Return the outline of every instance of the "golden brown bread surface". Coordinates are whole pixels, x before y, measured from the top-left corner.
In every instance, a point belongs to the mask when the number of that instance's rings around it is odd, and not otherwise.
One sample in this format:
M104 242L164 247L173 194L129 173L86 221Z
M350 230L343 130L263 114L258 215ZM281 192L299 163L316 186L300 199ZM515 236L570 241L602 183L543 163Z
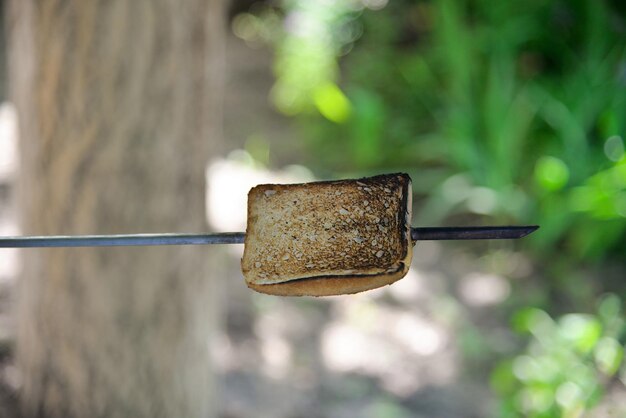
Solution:
M411 180L407 174L390 174L356 180L347 180L289 185L259 185L250 191L248 197L248 219L242 270L249 287L260 292L278 295L305 295L320 296L355 293L389 284L403 277L410 266L412 251L410 236L411 202Z

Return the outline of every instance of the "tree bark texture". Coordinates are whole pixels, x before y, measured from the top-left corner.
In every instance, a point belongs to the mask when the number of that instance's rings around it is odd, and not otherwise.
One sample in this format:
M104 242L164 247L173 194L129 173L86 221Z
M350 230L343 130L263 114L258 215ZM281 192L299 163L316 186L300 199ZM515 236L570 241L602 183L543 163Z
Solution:
M219 140L221 82L222 0L10 0L8 12L10 94L18 109L21 141L21 222L24 234L70 234L160 232L192 232L204 230L204 167L211 153L211 143ZM26 417L210 417L212 400L208 344L216 323L215 299L208 276L211 247L121 247L117 248L28 250L23 253L24 267L17 304L17 360L22 379L21 402Z

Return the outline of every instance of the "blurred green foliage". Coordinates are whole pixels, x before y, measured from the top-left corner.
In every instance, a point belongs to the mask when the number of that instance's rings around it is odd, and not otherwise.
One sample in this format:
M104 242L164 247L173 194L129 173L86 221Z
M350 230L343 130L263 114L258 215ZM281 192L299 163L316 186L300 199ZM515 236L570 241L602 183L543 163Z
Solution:
M501 2L490 0L375 1L371 0L322 1L284 0L278 8L266 6L236 17L234 31L249 42L264 40L275 46L273 103L285 114L295 115L310 146L311 166L323 172L344 175L402 169L412 173L418 197L417 221L422 224L436 224L458 215L470 214L503 222L528 222L540 224L543 230L531 239L537 255L552 257L555 252L565 252L578 258L599 259L608 252L626 252L626 162L624 151L626 128L626 26L622 3L591 0L534 0Z
M416 224L433 225L449 222L496 223L532 223L541 225L541 230L525 241L552 281L542 280L543 293L535 298L547 311L529 307L515 315L512 327L531 340L524 353L498 365L492 374L492 388L503 399L499 416L574 417L595 405L623 367L624 324L618 297L607 297L594 314L568 314L556 320L549 316L552 290L587 305L603 287L589 282L579 270L585 263L612 258L624 265L626 241L626 3L619 0L438 0L420 1L398 0L283 0L276 3L260 3L234 20L234 32L249 43L266 42L273 46L276 83L270 96L279 111L292 115L309 147L309 166L326 176L347 176L401 170L413 175ZM507 309L530 301L512 301Z
M494 391L500 395L502 400L498 416L505 417L579 417L585 411L595 406L614 379L626 380L626 368L623 363L624 350L623 341L625 327L621 311L621 301L616 295L609 295L602 300L595 315L569 314L555 320L542 310L534 308L523 309L515 315L512 326L518 332L530 335L530 342L525 352L512 360L501 363L492 373L491 384Z

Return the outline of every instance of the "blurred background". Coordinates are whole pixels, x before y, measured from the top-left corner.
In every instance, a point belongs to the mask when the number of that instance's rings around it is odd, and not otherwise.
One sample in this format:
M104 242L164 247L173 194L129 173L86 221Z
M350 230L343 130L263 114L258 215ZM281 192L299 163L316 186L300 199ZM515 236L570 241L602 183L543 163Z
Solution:
M546 0L502 1L488 0L312 0L232 1L224 4L222 142L216 145L206 168L208 225L215 231L244 230L246 193L256 183L346 178L401 171L412 175L414 191L414 226L538 224L541 230L517 242L426 242L416 245L412 268L407 277L392 286L352 296L321 298L278 298L249 292L238 269L242 250L238 245L220 250L218 292L221 296L218 330L210 341L219 417L598 417L626 415L626 373L623 301L626 290L626 5L623 1ZM15 107L9 100L4 76L0 112L0 235L18 234L15 185L20 175ZM17 251L0 251L0 334L3 384L6 392L20 391L20 372L13 362L14 321L12 308L20 263Z

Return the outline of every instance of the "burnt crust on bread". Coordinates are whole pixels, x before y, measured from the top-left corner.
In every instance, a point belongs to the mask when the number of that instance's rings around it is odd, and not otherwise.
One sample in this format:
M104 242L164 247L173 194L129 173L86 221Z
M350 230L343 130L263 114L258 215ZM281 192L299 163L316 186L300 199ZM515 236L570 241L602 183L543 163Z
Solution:
M260 292L281 295L304 295L321 296L359 292L392 283L405 275L410 265L412 250L410 235L411 197L411 180L407 174L390 174L355 180L328 181L290 185L259 185L250 191L248 197L248 221L242 269L244 276L249 287Z

